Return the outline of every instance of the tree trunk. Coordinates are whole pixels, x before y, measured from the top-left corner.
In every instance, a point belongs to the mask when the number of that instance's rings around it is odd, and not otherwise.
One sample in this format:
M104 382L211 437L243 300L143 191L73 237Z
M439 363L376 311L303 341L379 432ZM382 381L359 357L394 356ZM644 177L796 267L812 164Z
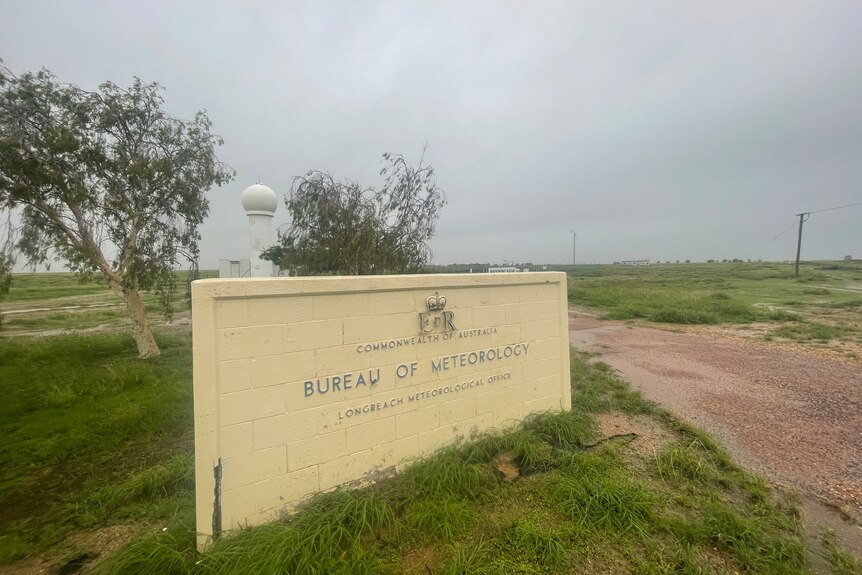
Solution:
M133 325L133 335L137 345L140 358L150 358L160 356L160 350L153 336L148 320L146 309L137 290L133 288L125 288L118 283L111 281L110 284L111 289L121 297L125 302L128 313Z

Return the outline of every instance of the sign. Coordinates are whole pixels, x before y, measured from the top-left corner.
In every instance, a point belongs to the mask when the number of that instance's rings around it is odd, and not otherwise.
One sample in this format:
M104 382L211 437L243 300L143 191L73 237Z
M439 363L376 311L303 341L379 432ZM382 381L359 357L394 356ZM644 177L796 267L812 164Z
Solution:
M267 521L294 508L313 493L369 481L396 469L405 458L425 455L463 438L471 438L489 429L507 427L535 411L571 408L565 274L553 272L489 275L438 275L199 280L193 283L193 319L197 528L200 549L221 532Z

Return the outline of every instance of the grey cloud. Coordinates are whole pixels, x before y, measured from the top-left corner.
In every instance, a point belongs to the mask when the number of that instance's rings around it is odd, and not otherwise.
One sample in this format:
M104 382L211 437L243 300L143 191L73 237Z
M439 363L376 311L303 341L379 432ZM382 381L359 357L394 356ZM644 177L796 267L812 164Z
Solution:
M46 66L62 79L91 87L107 79L123 84L134 75L165 84L168 109L183 117L205 107L227 143L220 154L239 174L232 186L211 192L212 214L204 227L203 266L214 267L218 258L245 254L247 228L238 198L244 187L260 179L281 193L288 191L292 178L314 168L376 186L381 152L402 152L416 161L424 144L449 200L433 244L437 261L569 261L572 229L577 229L580 260L599 262L642 257L665 260L733 257L783 259L793 256L793 233L772 239L790 225L796 212L862 201L862 114L862 71L858 30L862 9L858 2L785 3L573 2L506 3L278 2L119 2L60 3L11 1L0 4L0 55L15 71ZM862 207L811 216L803 256L813 258L862 253ZM275 222L286 221L282 205Z

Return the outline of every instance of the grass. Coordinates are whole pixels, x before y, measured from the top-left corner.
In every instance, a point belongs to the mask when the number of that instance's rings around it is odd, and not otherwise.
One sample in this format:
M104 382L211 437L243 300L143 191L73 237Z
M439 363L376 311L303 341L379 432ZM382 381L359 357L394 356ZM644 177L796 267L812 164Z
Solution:
M45 300L96 294L100 294L108 291L105 285L94 281L84 283L80 282L70 273L14 273L12 277L12 283L8 297L8 301L18 301Z
M757 322L769 322L781 325L768 334L768 338L817 343L836 341L862 342L862 299L856 290L862 277L862 266L850 262L825 265L809 265L803 269L800 278L794 278L792 265L772 263L654 265L641 267L611 266L580 266L569 270L569 300L572 304L599 310L605 319L636 320L679 325L747 324Z
M11 302L41 300L61 300L52 302L54 306L69 305L66 299L92 295L112 294L104 283L98 276L88 280L81 280L75 274L67 272L53 273L13 273L11 287L7 299ZM182 292L188 277L187 272L177 271L176 276L177 291ZM200 278L218 277L218 270L200 270Z
M563 536L555 531L547 529L535 521L524 518L518 518L504 532L506 546L522 556L529 562L544 566L552 569L561 567L565 564L568 553Z
M136 432L117 443L80 434L66 469L84 467L108 473L89 472L70 492L57 492L52 511L22 530L20 521L3 524L3 561L49 548L57 539L33 537L69 523L76 531L113 524L137 524L142 534L93 567L101 573L427 573L492 573L537 574L578 572L645 573L710 573L718 570L745 573L809 573L797 515L765 481L740 469L713 439L634 393L604 365L576 352L572 359L574 411L534 414L512 432L487 434L407 466L400 474L361 490L319 494L305 508L281 521L241 531L219 539L203 556L195 552L192 462L186 447L152 458L140 446L141 437L165 446L172 444L152 426L172 428L174 437L187 433L189 422L176 416L158 389L175 389L174 403L189 409L188 372L177 369L189 357L186 337L166 340L166 359L151 373L149 363L127 362L122 354L133 354L118 335L51 339L6 352L48 369L50 357L63 353L69 360L71 376L82 366L99 375L91 385L62 380L59 374L35 375L23 389L11 393L23 424L28 417L45 422L58 406L70 411L111 412L114 405L107 398L137 391L162 399L148 408L161 413L134 425ZM656 454L642 454L625 442L601 441L595 419L606 413L651 418L672 437ZM13 457L18 470L40 467L55 472L62 466L57 455L69 449L50 440L55 433L41 434L44 445ZM836 573L852 572L855 559L830 539ZM40 475L31 469L34 485L8 480L3 497L20 497L38 484ZM516 463L522 475L508 482L497 468L502 457ZM99 549L75 549L69 560ZM118 448L125 454L121 462L112 457L104 458ZM144 397L127 395L124 401L146 403ZM3 448L14 455L13 444L4 440ZM38 453L30 466L23 462Z
M154 501L176 498L183 503L194 491L194 459L191 453L181 452L160 463L134 471L125 479L117 483L91 487L84 503L73 510L84 525L95 525L108 519L111 515L131 517L147 514L154 517L169 517L169 514L158 514L152 507ZM123 510L122 514L117 511Z
M117 307L109 310L102 308L97 311L91 311L72 313L66 312L46 313L40 314L36 317L23 317L16 315L9 315L4 321L4 327L10 331L40 331L65 329L72 330L79 330L101 326L117 326L125 323L130 324L129 317L124 307Z
M862 561L845 550L836 542L835 534L831 531L826 531L821 538L821 543L828 555L828 560L833 573L836 575L862 575Z
M802 341L808 341L812 340L824 342L844 337L856 332L856 330L845 326L824 324L822 323L814 322L812 323L799 323L783 326L773 331L771 335Z
M154 361L142 362L137 360L131 335L102 335L94 336L63 336L50 338L0 340L0 379L4 400L0 405L0 461L0 533L17 551L7 553L6 559L45 549L83 525L105 517L125 504L141 498L149 501L140 512L147 516L160 479L170 480L187 467L192 426L191 399L190 339L186 336L158 336L164 354Z
M318 495L301 510L274 523L243 530L218 539L205 554L196 553L191 450L190 342L188 335L159 336L165 353L155 361L137 362L130 336L104 335L0 341L0 378L7 401L1 406L3 482L0 486L0 563L30 555L53 554L63 563L86 562L93 572L122 574L345 573L444 573L536 575L560 573L809 573L797 509L761 478L740 469L714 439L633 392L606 365L572 351L573 411L533 414L514 430L483 435L406 466L402 473L361 490L340 490ZM670 439L655 453L643 453L627 442L603 439L596 420L606 414L652 420ZM100 544L69 544L64 538L111 526L131 526L137 535L119 551L100 558ZM827 536L824 542L835 573L858 573L858 561ZM498 466L509 460L521 474L507 480Z
M84 283L71 273L12 273L11 289L4 299L0 311L15 312L2 314L2 325L5 334L10 335L26 332L39 332L51 330L80 330L94 328L115 328L129 325L130 321L123 303L98 277ZM189 310L185 287L188 276L186 272L177 272L175 292L172 303L173 312L184 312ZM142 299L150 311L152 318L160 317L162 308L157 293L141 292ZM210 270L201 270L201 277L217 277L217 272Z
M646 535L653 510L660 500L659 494L638 481L634 481L626 477L628 470L613 448L605 448L603 453L577 454L566 460L559 475L552 478L549 485L552 500L556 508L566 515L581 532L604 532L616 536L624 536L634 531L642 536Z

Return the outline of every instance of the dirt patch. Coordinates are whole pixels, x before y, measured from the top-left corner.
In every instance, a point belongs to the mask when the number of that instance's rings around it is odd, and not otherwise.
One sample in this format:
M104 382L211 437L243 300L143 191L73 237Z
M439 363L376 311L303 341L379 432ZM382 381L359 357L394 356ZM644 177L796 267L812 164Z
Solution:
M415 550L407 554L402 563L403 573L419 574L423 575L433 573L437 566L440 560L440 555L439 550L435 547L427 547Z
M5 575L32 575L68 573L90 574L100 562L130 542L141 532L141 528L131 525L116 525L89 531L81 531L68 538L48 555L26 559L0 567L0 571Z
M654 419L646 416L635 416L617 412L598 414L596 420L602 437L622 436L628 434L635 434L636 436L628 445L641 455L647 457L654 457L659 450L674 439L673 435Z
M503 476L506 481L511 482L518 478L520 475L520 469L515 460L516 457L514 453L510 451L504 451L497 456L493 462L494 466Z
M773 482L841 508L858 523L862 516L862 362L807 348L765 342L743 335L732 336L719 330L669 331L635 326L573 315L570 319L570 340L577 349L597 353L597 358L611 365L633 388L687 420L719 436L736 459L751 470L765 475ZM831 522L844 546L862 551L862 529L848 529L842 538L839 528L846 522L839 512L831 512Z

